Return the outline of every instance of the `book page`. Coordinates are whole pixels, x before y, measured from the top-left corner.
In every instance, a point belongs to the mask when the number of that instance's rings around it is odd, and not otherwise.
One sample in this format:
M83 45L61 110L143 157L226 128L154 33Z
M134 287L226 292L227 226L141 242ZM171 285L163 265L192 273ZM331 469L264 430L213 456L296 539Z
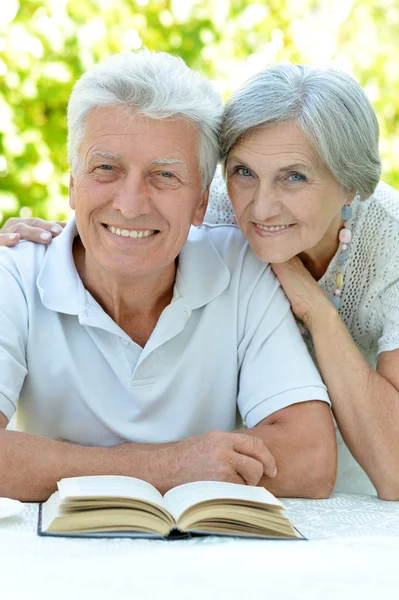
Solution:
M82 477L64 478L57 484L61 500L74 497L81 498L93 497L108 498L126 498L137 499L153 503L158 505L164 507L163 497L154 486L142 480L131 477L119 476L88 476Z
M242 500L262 503L275 508L284 508L283 504L269 492L264 488L223 482L201 481L181 485L174 488L167 492L164 496L165 505L176 521L186 509L198 503L205 501L218 499L235 500L239 501Z

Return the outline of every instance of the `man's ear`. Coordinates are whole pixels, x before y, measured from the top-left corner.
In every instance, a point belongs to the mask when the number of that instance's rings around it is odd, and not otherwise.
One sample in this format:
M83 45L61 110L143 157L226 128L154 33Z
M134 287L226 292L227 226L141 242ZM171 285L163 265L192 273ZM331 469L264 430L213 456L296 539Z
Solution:
M75 210L75 204L76 206L75 199L75 194L74 179L72 175L73 174L70 174L69 191L69 205L71 209Z
M205 215L208 203L209 195L209 185L202 194L200 203L199 204L195 212L192 222L192 224L196 226L200 226L203 222Z

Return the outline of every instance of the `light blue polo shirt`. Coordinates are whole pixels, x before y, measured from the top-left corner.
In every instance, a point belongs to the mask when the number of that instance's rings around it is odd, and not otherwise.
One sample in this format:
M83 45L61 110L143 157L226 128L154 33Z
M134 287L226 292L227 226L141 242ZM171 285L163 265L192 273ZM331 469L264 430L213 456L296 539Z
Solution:
M42 436L88 445L111 445L122 442L155 443L179 440L215 429L232 430L236 427L237 408L250 428L274 412L292 404L309 400L329 401L326 389L305 347L285 296L269 266L257 260L237 228L230 225L204 226L192 229L180 255L172 302L164 310L147 344L142 349L114 322L84 287L76 271L72 255L72 246L77 230L74 219L48 247L23 241L14 248L0 248L0 410L9 420L17 409L17 425L19 429Z

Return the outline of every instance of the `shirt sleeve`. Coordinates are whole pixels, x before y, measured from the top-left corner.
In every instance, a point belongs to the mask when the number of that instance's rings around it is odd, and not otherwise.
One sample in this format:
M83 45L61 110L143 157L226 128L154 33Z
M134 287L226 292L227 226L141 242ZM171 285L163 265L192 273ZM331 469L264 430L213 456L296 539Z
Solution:
M10 420L15 411L22 386L27 373L26 354L25 350L28 336L28 311L25 296L18 278L18 274L0 263L0 386L0 411Z
M392 351L399 348L399 279L386 288L379 299L377 308L378 314L378 318L381 324L382 333L378 341L378 354L387 351Z
M255 289L248 308L245 327L246 333L243 340L242 359L239 378L238 406L242 417L248 427L253 427L273 413L290 405L306 401L315 400L330 402L326 388L301 336L298 326L290 309L289 302L269 266L266 272Z

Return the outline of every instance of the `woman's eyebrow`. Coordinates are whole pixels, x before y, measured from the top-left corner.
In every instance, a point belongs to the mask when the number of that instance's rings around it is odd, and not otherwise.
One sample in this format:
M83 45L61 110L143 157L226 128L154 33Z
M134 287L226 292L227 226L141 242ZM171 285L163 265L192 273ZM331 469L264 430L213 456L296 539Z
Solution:
M226 162L228 163L231 162L245 162L239 156L232 154L233 155L229 155Z
M289 171L305 169L310 171L312 167L310 165L303 163L292 163L294 164L287 165L279 169L279 172L285 172Z

